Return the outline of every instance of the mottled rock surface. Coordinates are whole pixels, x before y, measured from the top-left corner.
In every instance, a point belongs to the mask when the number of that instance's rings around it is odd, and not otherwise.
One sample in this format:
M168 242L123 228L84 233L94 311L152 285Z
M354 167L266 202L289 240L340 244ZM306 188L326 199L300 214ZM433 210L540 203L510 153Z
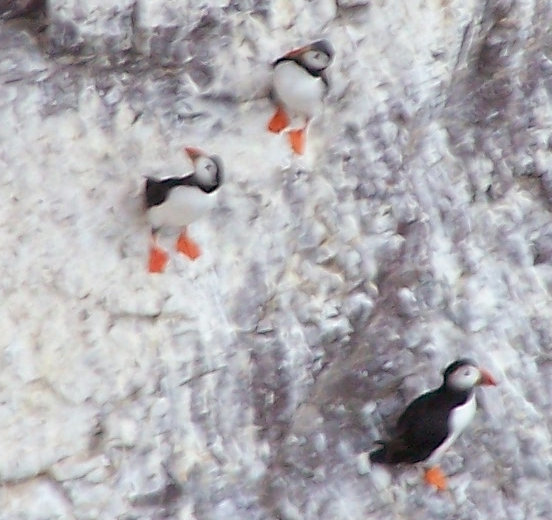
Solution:
M552 331L552 5L543 0L389 2L353 0L193 0L147 1L55 0L0 2L0 115L1 351L0 519L284 519L552 519ZM461 354L475 358L501 381L499 387L481 392L478 417L444 460L451 491L439 495L423 486L418 468L388 471L369 465L367 453L411 398L440 381L440 369ZM189 228L205 253L194 263L173 253L166 274L151 276L145 270L148 231L138 197L145 175L168 175L191 170L181 149L188 144L221 155L228 175L213 214ZM292 157L284 137L264 131L272 110L268 97L269 63L289 48L320 37L330 38L336 50L328 107L311 125L306 157ZM168 249L175 237L169 230L160 239Z

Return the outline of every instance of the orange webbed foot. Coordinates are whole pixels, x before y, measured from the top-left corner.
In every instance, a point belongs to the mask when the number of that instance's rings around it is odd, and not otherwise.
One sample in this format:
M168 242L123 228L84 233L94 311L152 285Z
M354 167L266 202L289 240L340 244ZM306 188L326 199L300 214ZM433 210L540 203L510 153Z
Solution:
M295 153L301 155L304 153L306 142L306 128L299 129L288 131L288 137L292 148Z
M437 490L442 491L446 490L448 486L447 484L447 480L441 469L437 466L435 466L430 468L426 469L424 477L426 483L436 488Z
M201 253L199 248L197 244L193 241L183 232L180 235L177 241L176 246L177 251L187 256L192 260L194 260L199 257Z
M285 129L289 124L289 119L285 111L279 106L278 106L273 116L269 122L268 126L268 130L274 133L278 133Z
M168 254L163 250L156 246L152 246L150 249L149 259L149 263L148 268L150 273L162 273L164 270L168 261Z

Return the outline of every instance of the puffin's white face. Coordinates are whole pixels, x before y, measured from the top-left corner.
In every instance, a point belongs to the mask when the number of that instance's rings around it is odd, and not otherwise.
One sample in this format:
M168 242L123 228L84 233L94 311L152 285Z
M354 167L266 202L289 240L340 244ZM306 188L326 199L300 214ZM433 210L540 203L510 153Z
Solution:
M448 387L458 390L469 390L478 385L481 380L482 375L480 370L472 365L466 364L460 366L448 375L447 382Z
M316 49L312 49L307 51L303 54L301 58L305 65L310 69L319 71L323 70L329 66L330 62L330 57L322 51Z
M200 156L195 163L195 174L202 184L207 185L213 186L217 184L217 179L218 167L214 160L207 156Z

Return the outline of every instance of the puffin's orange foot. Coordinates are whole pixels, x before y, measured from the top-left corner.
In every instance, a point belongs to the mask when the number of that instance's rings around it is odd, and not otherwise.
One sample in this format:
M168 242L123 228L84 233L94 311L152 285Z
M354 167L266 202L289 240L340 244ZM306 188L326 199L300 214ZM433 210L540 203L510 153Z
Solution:
M176 246L177 251L187 256L192 260L194 260L199 257L201 253L199 248L197 244L190 239L185 233L181 233L177 241Z
M273 116L269 122L268 126L268 130L274 133L279 133L289 125L289 118L285 112L282 108L278 106Z
M437 490L442 491L447 490L447 480L441 469L437 466L426 469L424 477L427 484L434 486Z
M150 248L149 263L149 273L159 273L163 272L165 268L168 261L168 254L164 251L157 247L153 246Z
M290 130L288 133L288 137L292 148L294 152L300 155L304 153L306 137L306 132L304 128L302 129Z

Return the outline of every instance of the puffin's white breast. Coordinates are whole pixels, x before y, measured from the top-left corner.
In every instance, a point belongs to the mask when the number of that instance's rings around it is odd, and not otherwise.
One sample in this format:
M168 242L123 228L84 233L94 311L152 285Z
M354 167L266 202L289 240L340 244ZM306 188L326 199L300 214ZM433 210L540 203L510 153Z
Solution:
M466 402L466 403L453 409L448 419L449 436L445 440L431 455L425 463L430 466L437 464L443 455L459 436L466 427L470 424L474 417L476 412L476 402L475 393L472 393L471 397Z
M322 101L325 91L325 86L321 78L312 76L304 69L293 61L283 61L276 65L274 69L273 82L274 89L276 96L285 106L285 107L294 114L299 114L304 115L310 118L320 111Z
M153 227L170 226L179 227L183 227L188 225L208 212L214 205L216 198L216 191L210 194L206 194L198 188L187 186L179 186L170 190L169 195L163 203L149 209L148 214L149 221Z
M464 405L459 406L452 411L449 418L449 432L457 438L464 429L470 424L474 417L476 412L476 403L475 393L474 392Z

